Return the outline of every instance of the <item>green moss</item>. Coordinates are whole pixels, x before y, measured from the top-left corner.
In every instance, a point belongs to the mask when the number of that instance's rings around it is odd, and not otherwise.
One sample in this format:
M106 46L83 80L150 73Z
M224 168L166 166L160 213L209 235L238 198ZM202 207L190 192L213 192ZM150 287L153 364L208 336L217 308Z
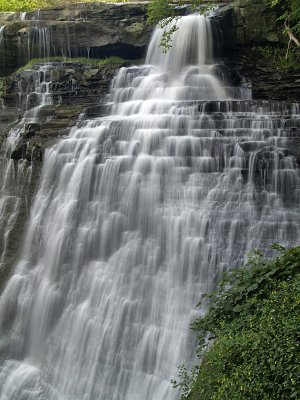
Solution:
M99 59L83 58L85 57L80 58L76 58L68 59L61 57L51 57L46 59L34 58L30 60L27 64L19 68L16 72L20 72L30 68L34 65L43 63L52 62L62 62L79 63L84 65L88 65L99 68L109 67L122 65L122 64L126 63L126 60L120 57L112 56L103 59Z
M287 50L279 47L271 46L258 46L252 48L253 56L266 62L271 66L277 69L282 71L293 70L300 70L300 53L298 49L294 48L289 52L286 58Z

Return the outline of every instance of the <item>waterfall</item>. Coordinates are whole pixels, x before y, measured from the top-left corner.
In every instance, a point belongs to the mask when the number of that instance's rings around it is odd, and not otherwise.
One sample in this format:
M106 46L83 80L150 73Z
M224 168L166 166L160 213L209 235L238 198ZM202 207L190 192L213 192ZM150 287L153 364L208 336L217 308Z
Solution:
M196 341L188 326L199 314L196 305L204 292L211 289L224 269L238 265L247 251L254 247L265 248L275 241L290 246L298 241L300 226L299 199L299 169L294 158L286 149L292 130L300 124L299 106L282 103L253 102L249 91L242 88L233 88L221 78L220 68L213 61L210 21L199 15L181 17L170 54L164 54L157 48L163 32L158 29L154 32L144 65L121 69L113 81L106 115L95 119L83 121L55 146L46 152L41 183L32 210L21 258L0 299L0 355L0 399L12 400L176 400L177 394L170 384L170 379L176 376L178 364L192 361Z
M16 121L8 133L7 137L0 151L0 228L2 234L0 240L0 268L6 257L8 244L11 239L11 235L23 207L26 214L26 188L30 184L32 168L26 161L27 154L32 151L32 145L26 129L38 122L38 115L41 108L52 103L50 91L50 86L52 78L52 66L50 65L38 65L35 70L28 71L32 82L32 92L28 93L23 93L21 81L19 87L19 107L22 111L24 116L20 121ZM14 152L21 152L21 156L14 157Z
M49 59L51 52L51 30L49 26L43 26L43 22L39 18L39 13L37 19L34 23L34 25L31 30L27 38L27 43L28 61L35 57L39 59Z
M5 26L0 26L0 48L1 48L4 36L4 30Z
M5 26L0 26L0 49L1 51L4 45L4 32ZM3 63L3 61L0 62Z
M27 17L27 12L20 12L19 17L19 18L21 21L25 21Z

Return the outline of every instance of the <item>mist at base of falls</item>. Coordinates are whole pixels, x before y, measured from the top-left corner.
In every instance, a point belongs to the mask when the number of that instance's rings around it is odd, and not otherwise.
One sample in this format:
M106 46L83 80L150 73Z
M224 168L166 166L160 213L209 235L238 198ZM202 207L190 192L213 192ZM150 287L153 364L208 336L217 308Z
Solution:
M178 395L169 382L177 374L177 365L192 362L196 341L188 325L203 311L196 308L202 294L213 288L223 270L240 265L246 252L253 248L266 248L275 241L290 246L297 243L300 227L299 200L299 171L295 158L286 151L286 142L293 127L300 125L299 107L295 104L252 102L250 90L234 88L220 78L217 65L213 65L211 22L200 14L180 18L171 51L164 55L158 47L163 32L158 29L154 32L148 51L145 65L120 69L112 84L107 116L81 122L70 134L46 153L41 182L33 207L20 260L0 299L0 325L2 333L0 342L0 399L9 400L175 400Z

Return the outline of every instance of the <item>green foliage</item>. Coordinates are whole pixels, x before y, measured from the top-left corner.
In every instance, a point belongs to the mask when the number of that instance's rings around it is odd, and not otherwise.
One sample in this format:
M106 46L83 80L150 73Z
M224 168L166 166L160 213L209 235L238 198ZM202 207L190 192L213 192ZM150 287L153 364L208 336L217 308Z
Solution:
M5 86L4 79L5 78L0 78L0 98L3 94Z
M71 3L79 3L88 2L91 0L0 0L0 11L19 12L25 12L48 7L52 7L65 5ZM93 0L93 2L107 2L110 0ZM128 0L114 0L114 2L119 2L126 1Z
M178 19L174 17L174 18L170 17L160 22L159 25L161 29L164 29L164 33L163 33L160 45L159 45L164 53L167 53L172 46L172 41L173 35L178 29L177 21Z
M274 8L278 11L280 21L281 20L283 20L288 22L290 26L291 29L295 32L296 32L300 33L300 4L299 0L264 0L265 3L270 6Z
M300 54L297 48L294 47L291 51L290 50L286 58L286 49L281 48L277 47L265 46L258 46L252 49L253 53L261 58L266 59L270 64L272 66L282 71L290 70L295 69L300 69Z
M172 41L173 35L178 29L177 23L179 18L176 14L176 10L173 4L172 6L168 0L153 0L148 4L147 19L147 24L154 25L158 24L160 28L164 30L161 41L160 46L165 54L172 46ZM210 11L214 6L213 0L206 0L206 5L200 0L192 0L188 3L191 10L203 14ZM187 4L180 0L176 5L181 6Z
M160 45L164 52L168 51L172 45L172 37L174 33L178 28L177 24L176 9L170 4L168 0L153 0L149 3L147 17L148 15L147 22L152 25L159 23L161 28L166 29ZM291 32L294 34L300 33L300 0L263 0L266 5L275 9L278 15L278 20L284 21L284 32L288 34ZM205 5L202 0L190 0L188 3L190 8L194 11L205 13L214 8L214 0L209 0L205 1ZM181 5L186 4L180 0L176 5ZM280 57L282 61L285 58L284 55Z
M149 3L147 10L147 21L150 25L154 25L164 20L174 16L174 7L171 6L168 0L154 0Z
M17 72L20 72L27 69L31 68L33 65L48 62L68 62L77 63L94 66L94 67L101 68L114 66L118 66L126 63L126 60L116 56L113 56L102 59L94 59L82 57L78 58L67 59L63 57L51 57L46 59L34 58L30 60L27 64L19 68Z
M207 296L210 301L208 312L191 326L198 333L200 341L198 350L203 359L196 378L187 374L180 376L185 379L176 385L185 388L182 399L197 400L277 400L300 399L300 247L288 250L276 244L274 248L281 254L273 260L267 260L262 253L258 251L251 253L245 266L227 273L215 292ZM206 338L208 333L214 338L212 346L208 349ZM187 389L184 385L191 385Z
M173 35L178 28L177 23L177 18L175 15L175 10L173 6L171 6L168 0L154 0L149 3L147 10L147 24L154 25L158 24L161 29L164 29L164 33L161 41L160 46L163 52L167 52L171 48L172 44L172 39Z
M174 379L171 382L174 388L179 388L180 390L181 395L179 400L182 400L187 399L197 381L198 375L200 370L200 366L196 365L192 367L191 371L188 371L186 367L182 365L178 367L178 381Z
M34 9L44 7L46 6L46 2L43 0L0 0L0 11L30 11Z

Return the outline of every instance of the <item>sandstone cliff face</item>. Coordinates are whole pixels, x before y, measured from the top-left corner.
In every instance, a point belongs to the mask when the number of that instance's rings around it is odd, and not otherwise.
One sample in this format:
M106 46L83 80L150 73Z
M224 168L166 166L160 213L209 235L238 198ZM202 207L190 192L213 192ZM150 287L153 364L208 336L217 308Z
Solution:
M83 3L52 9L48 9L22 14L0 13L0 25L5 26L2 32L2 39L0 39L0 75L8 74L26 63L29 59L39 57L60 56L68 58L73 57L84 57L101 58L114 55L129 59L135 59L143 56L150 36L151 28L146 23L146 4L124 3Z

